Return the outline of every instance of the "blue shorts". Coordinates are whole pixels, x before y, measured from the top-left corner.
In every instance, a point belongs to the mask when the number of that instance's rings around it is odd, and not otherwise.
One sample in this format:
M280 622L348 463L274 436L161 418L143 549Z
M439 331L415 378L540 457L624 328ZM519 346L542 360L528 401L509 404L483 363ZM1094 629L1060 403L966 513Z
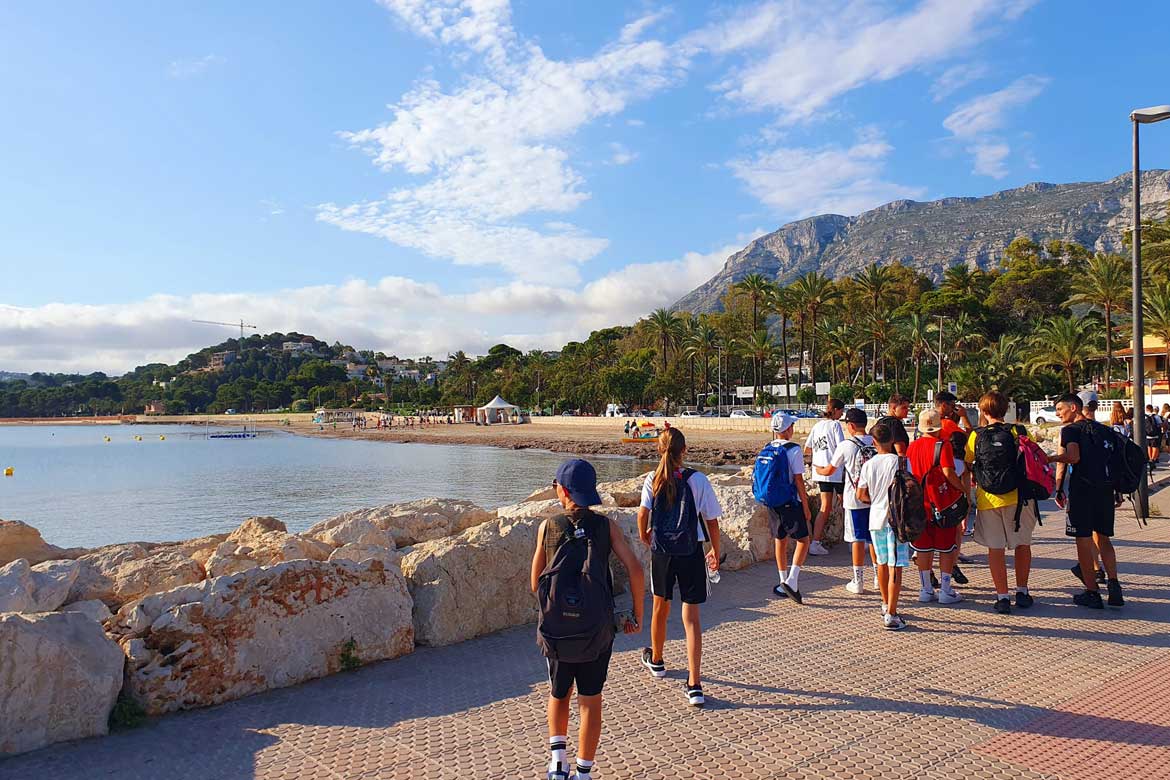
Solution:
M846 510L848 518L844 530L844 541L848 543L861 542L872 543L869 527L870 507L859 509Z
M898 542L893 529L888 524L876 531L871 531L875 551L875 555L878 565L906 568L909 564L909 543Z

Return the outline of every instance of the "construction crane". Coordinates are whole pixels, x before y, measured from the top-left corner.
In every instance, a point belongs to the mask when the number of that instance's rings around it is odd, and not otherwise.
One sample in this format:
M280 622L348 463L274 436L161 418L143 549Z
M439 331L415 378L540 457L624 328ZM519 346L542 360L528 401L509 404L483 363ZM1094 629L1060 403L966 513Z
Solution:
M192 320L192 322L203 324L220 325L230 327L239 327L240 331L240 346L242 349L244 337L244 329L249 328L255 330L259 329L256 325L246 324L242 319L237 323L232 323L215 321L199 320Z

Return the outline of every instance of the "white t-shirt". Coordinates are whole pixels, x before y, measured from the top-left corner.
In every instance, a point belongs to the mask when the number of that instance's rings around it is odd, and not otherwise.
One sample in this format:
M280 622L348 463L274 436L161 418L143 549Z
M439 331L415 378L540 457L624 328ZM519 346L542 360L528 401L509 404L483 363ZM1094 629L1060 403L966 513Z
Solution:
M859 484L862 464L858 442L863 446L873 446L873 440L871 436L864 434L858 436L846 438L836 449L829 464L837 469L832 476L843 475L844 479L843 507L847 510L865 509L869 505L859 501L856 495L856 489Z
M861 470L858 487L866 487L872 500L869 522L869 531L879 531L888 523L889 503L889 490L898 467L900 458L894 453L880 453L865 463Z
M722 509L709 481L706 475L696 471L689 478L687 482L696 502L696 509L700 519L698 526L698 537L701 542L709 541L703 520L714 520L721 517ZM642 490L640 506L648 510L652 510L654 498L653 487L653 473L646 475Z
M845 438L843 429L839 422L831 419L821 419L811 430L804 445L806 449L812 450L812 464L814 468L814 477L817 481L834 482L842 482L845 474L840 470L828 477L815 473L815 467L819 466L823 467L830 465L832 457L838 446Z

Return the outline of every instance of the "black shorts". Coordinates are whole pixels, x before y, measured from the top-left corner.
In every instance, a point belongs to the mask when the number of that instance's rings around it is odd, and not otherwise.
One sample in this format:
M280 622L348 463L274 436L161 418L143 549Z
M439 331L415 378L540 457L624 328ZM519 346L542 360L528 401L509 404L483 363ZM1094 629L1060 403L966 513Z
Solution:
M1087 538L1096 533L1106 537L1114 536L1115 514L1114 492L1110 489L1105 488L1100 490L1088 489L1082 491L1070 492L1068 500L1068 512L1065 531L1067 536L1078 538Z
M674 586L677 581L681 601L687 604L700 604L705 602L707 597L707 575L704 551L701 544L691 556L673 556L660 553L652 553L651 568L651 590L653 595L669 600L673 600Z
M612 644L597 659L587 662L570 663L546 658L552 698L563 699L569 696L575 683L579 696L593 696L601 694L606 681L612 652Z
M818 481L817 484L821 493L836 493L842 495L844 494L844 482L836 482Z
M769 524L771 535L776 539L791 538L795 540L800 540L809 536L809 526L804 514L803 504L799 503L793 505L778 507L766 507L769 515Z

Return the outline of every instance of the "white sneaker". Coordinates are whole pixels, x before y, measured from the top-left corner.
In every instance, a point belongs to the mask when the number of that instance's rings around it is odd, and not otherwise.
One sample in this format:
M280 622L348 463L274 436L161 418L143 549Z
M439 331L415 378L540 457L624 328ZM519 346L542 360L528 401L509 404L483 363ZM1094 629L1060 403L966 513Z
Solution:
M829 551L825 548L821 542L815 540L811 542L809 549L809 554L819 556L828 555Z
M886 614L883 621L885 629L895 631L904 629L907 625L903 618L899 615L892 615Z
M935 591L929 587L921 589L917 600L921 603L929 603L936 600L937 598Z
M956 591L952 590L948 592L940 590L937 597L940 604L955 604L963 601L962 595Z
M850 581L845 585L845 589L849 592L855 594L862 594L865 592L863 582L860 580L855 579Z

